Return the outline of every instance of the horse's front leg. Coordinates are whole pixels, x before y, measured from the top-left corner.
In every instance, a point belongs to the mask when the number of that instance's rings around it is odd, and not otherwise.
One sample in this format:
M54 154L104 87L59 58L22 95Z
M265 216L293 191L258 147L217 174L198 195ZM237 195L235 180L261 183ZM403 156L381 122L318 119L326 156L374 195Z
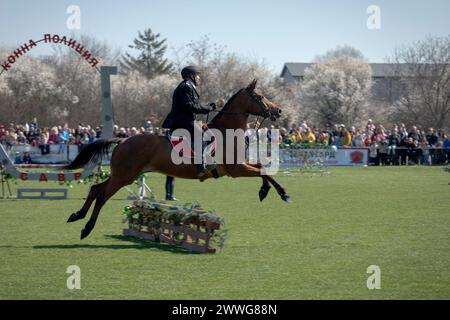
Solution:
M269 182L273 185L282 199L284 201L290 203L291 201L291 199L289 195L281 184L278 183L272 176L266 175L265 176Z
M282 185L281 185L271 176L263 174L260 167L247 164L237 164L235 165L226 165L226 168L228 175L234 178L243 177L259 177L263 178L263 184L260 191L260 200L262 201L266 196L268 191L268 184L266 181L270 182L275 188L282 199L287 202L291 202L290 197ZM267 191L263 192L263 198L261 199L261 189L267 189Z
M260 201L263 201L266 197L271 188L270 184L266 176L264 175L261 176L263 182L259 191L259 197ZM262 167L261 164L256 164L246 163L250 166L254 168L260 169Z

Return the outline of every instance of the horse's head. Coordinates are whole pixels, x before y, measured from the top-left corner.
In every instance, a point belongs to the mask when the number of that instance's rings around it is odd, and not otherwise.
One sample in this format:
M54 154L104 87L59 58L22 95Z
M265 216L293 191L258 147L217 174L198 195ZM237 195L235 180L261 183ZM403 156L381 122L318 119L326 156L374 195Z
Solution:
M257 80L255 79L243 90L247 95L249 101L248 106L248 113L253 114L251 115L261 116L265 118L269 118L270 120L274 121L280 117L282 111L280 107L276 105L259 92L256 88Z

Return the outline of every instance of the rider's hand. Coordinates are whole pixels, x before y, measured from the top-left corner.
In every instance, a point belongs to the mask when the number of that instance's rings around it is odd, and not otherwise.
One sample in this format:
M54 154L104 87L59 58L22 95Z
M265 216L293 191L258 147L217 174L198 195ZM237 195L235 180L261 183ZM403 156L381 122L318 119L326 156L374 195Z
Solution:
M210 106L212 111L216 110L216 104L213 102L212 102L208 105Z
M221 98L217 100L216 104L217 108L221 108L220 109L224 107L225 101L225 100Z

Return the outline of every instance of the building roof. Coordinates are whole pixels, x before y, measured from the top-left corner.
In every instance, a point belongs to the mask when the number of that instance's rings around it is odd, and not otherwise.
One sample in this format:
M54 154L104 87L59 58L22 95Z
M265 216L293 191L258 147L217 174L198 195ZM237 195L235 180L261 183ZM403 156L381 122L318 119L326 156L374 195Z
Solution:
M286 71L288 70L292 76L296 77L300 77L304 76L305 69L311 66L313 64L311 63L285 63L281 74L280 77L284 77Z
M408 64L401 64L379 63L369 63L372 69L372 75L374 78L381 77L391 77L396 75L397 71L401 70L404 75L408 69ZM283 78L287 70L288 70L290 74L294 77L304 77L305 69L314 64L312 63L285 63L282 71L280 77Z

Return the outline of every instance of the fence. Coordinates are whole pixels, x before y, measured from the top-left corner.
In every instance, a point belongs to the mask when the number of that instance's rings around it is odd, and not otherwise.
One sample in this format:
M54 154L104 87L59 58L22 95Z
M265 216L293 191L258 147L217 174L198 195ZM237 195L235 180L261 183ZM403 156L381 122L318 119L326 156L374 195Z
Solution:
M304 149L288 148L280 149L280 166L287 166L322 165L325 166L353 166L376 165L440 165L448 163L450 159L450 148L436 147L413 148L390 146L382 146L380 147L350 148L339 148L333 147L322 149Z
M416 148L381 146L377 148L370 147L362 148L338 148L334 147L324 148L297 148L293 147L280 149L279 162L281 166L301 166L315 164L319 164L325 166L354 166L377 165L393 165L424 164L437 165L447 163L450 158L450 148L436 147ZM43 155L40 148L27 145L14 145L7 150L10 158L15 164L16 152L21 157L24 152L29 152L34 163L44 164L50 164L65 163L74 159L79 151L78 145L50 145L50 153ZM104 164L108 164L108 160L104 158Z

